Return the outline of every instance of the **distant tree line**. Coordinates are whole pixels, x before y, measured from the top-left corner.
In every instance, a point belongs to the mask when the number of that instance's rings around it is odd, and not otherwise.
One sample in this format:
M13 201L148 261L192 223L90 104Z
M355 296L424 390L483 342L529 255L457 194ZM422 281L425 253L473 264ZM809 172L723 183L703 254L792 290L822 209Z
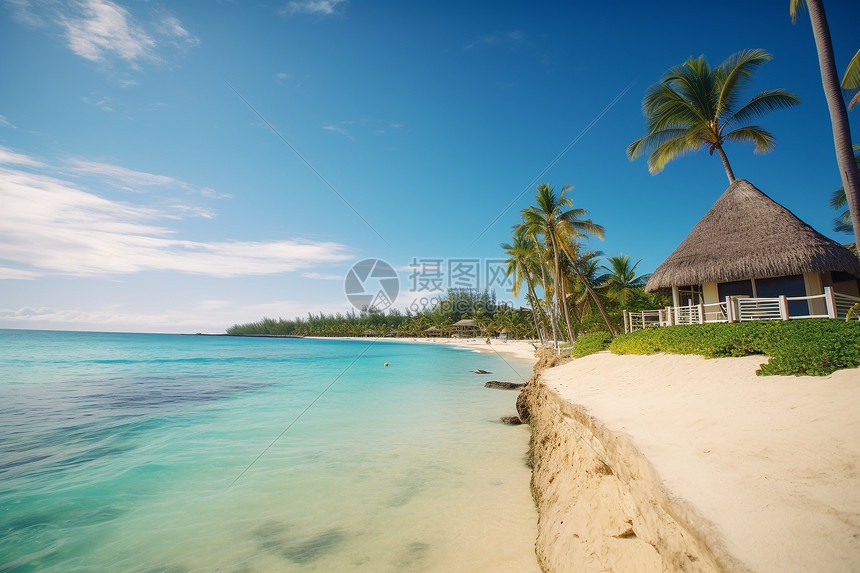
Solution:
M491 336L504 330L511 338L528 339L537 337L529 309L516 309L507 304L498 302L495 293L487 290L456 288L449 290L431 306L418 312L390 309L386 312L370 309L331 314L308 314L307 318L279 319L265 318L257 322L235 325L227 329L227 334L233 335L308 336L334 337L355 336L384 336L417 337L427 336L426 329L434 327L445 332L448 327L464 318L474 319L481 336Z

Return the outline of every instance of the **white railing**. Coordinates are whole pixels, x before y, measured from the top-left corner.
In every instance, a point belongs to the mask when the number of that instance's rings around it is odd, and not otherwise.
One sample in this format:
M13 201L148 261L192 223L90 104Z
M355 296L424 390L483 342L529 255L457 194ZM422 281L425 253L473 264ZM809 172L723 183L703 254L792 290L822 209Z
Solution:
M845 319L848 311L851 307L860 302L860 298L854 297L840 293L833 293L835 312L835 317Z
M694 324L764 320L781 320L819 318L834 318L845 319L848 311L854 304L860 303L860 298L834 292L831 287L825 287L824 294L794 297L781 296L772 298L726 297L724 302L673 307L662 309L629 312L625 310L623 314L625 333L651 327L668 326L678 324ZM805 301L808 309L806 314L791 314L788 302Z
M783 319L782 305L780 298L737 298L737 316L739 321L767 320L779 320Z

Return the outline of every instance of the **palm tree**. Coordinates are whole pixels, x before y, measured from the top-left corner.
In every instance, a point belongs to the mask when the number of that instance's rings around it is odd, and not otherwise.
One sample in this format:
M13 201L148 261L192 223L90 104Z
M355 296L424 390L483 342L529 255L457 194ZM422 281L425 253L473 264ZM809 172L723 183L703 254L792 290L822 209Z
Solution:
M650 275L644 275L636 276L635 271L641 259L630 267L630 256L622 254L607 258L608 266L600 266L606 273L597 278L598 285L607 293L610 300L617 302L623 307L627 306L639 293L646 283Z
M760 49L738 51L714 69L710 68L703 56L673 67L665 73L659 82L648 88L643 104L648 134L630 144L626 152L632 161L645 153L649 153L648 166L652 174L659 173L669 161L690 151L696 151L706 144L712 156L715 150L721 159L730 183L736 179L723 148L724 142L750 142L755 144L755 153L769 152L775 144L775 138L769 131L746 123L769 112L799 104L799 97L782 89L765 90L741 105L739 92L749 83L754 70L771 59L771 55Z
M854 167L854 157L851 140L848 117L839 82L826 15L821 0L790 0L790 15L795 23L798 10L806 4L808 8L817 50L823 86L830 114L836 155L844 190L846 191L847 204L853 220L858 220L858 209L860 209L860 175ZM855 245L860 245L860 225L854 225Z
M594 276L596 272L596 258L600 253L596 251L589 251L585 253L581 253L579 241L574 239L566 242L563 249L571 264L571 269L575 274L579 284L584 290L586 295L591 297L592 301L597 308L601 315L610 332L613 337L617 335L617 331L610 318L594 286L595 281Z
M567 305L562 302L566 300L564 285L560 271L560 259L563 246L576 236L594 235L602 239L605 233L604 228L588 219L581 219L588 212L583 208L573 208L573 202L566 194L573 186L566 184L558 195L548 183L538 185L535 199L537 204L520 212L529 235L543 235L547 247L552 251L555 282L555 297L557 308L560 308L565 318L568 332L569 341L573 342L573 334Z
M524 236L515 233L513 237L513 246L504 242L501 246L510 257L504 261L507 263L506 272L507 276L513 276L512 293L514 297L518 296L522 283L526 281L528 298L532 313L535 327L542 345L544 340L537 318L537 298L534 288L534 279L538 263L536 255L534 241Z

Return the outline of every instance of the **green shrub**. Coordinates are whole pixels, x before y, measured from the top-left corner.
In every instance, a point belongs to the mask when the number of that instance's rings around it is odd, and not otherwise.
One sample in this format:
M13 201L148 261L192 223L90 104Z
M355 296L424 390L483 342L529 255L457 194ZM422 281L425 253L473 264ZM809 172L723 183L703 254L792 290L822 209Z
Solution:
M615 354L650 354L660 352L680 354L697 354L708 358L762 354L772 358L756 372L760 375L828 375L837 369L860 367L860 323L820 319L791 321L764 321L729 324L682 325L670 327L651 328L619 336L608 347Z
M576 339L571 355L575 358L580 358L606 349L609 345L612 339L611 335L607 332L594 332L581 335Z

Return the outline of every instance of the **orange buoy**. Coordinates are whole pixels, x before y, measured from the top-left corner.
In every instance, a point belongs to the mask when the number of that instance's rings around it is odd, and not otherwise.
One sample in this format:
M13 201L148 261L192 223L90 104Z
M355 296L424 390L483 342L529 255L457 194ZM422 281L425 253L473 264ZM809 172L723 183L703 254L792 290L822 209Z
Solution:
M386 361L384 364L385 367L388 367L389 365L388 361L387 363Z

